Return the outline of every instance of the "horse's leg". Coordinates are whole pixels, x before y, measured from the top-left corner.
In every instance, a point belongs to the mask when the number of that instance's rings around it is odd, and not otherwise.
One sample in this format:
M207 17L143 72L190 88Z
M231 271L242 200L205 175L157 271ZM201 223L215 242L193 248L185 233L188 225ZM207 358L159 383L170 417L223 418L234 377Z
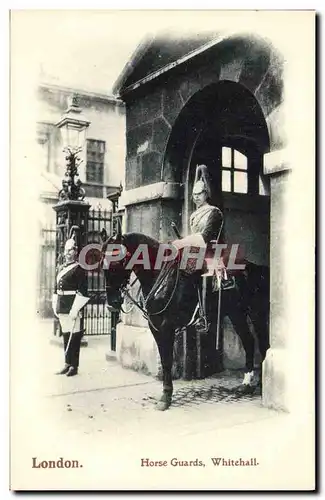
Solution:
M250 317L258 340L258 345L262 360L263 363L266 355L266 352L270 346L269 343L269 338L267 316L264 311L255 311L250 313Z
M159 332L155 331L152 327L151 329L157 344L160 356L162 366L163 384L163 393L160 400L157 405L157 409L162 411L166 410L170 407L172 400L173 387L172 378L173 351L174 341L174 337L175 333L173 329L169 327L167 328L162 325Z
M269 334L267 316L267 311L259 311L255 310L250 313L250 317L258 340L258 345L261 356L261 360L259 382L260 387L262 383L262 364L266 356L266 352L270 346L269 343Z
M235 307L229 313L229 317L237 334L238 334L241 340L243 347L245 351L246 358L245 367L245 372L244 379L242 384L250 387L252 379L254 375L254 338L249 329L247 319L246 312L239 307Z

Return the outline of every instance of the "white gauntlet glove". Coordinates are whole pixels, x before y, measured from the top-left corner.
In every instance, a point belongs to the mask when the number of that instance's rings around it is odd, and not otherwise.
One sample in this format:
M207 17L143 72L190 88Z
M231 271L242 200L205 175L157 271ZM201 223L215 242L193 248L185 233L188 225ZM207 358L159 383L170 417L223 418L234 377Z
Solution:
M206 244L201 234L200 233L196 233L187 236L181 239L176 240L171 243L178 249L181 249L185 247L206 247Z

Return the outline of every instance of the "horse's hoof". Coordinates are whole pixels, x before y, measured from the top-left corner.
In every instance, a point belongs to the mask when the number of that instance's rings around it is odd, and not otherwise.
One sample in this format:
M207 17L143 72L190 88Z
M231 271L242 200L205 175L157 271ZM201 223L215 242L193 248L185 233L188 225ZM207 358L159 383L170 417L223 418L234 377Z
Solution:
M170 406L172 401L172 397L168 395L164 394L163 394L161 398L158 402L156 406L156 409L160 411L163 411L167 410Z
M254 386L250 384L243 384L236 388L236 392L239 394L243 395L248 394L252 394L255 390L255 386Z
M163 401L159 401L156 406L156 410L160 411L164 411L168 409L170 407L171 403L172 402Z

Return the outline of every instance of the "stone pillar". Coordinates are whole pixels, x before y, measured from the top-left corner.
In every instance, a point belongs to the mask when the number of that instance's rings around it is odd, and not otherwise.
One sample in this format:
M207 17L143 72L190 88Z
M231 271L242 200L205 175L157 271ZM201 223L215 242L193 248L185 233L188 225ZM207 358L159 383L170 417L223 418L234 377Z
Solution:
M287 396L286 371L288 364L288 351L287 338L290 325L290 319L287 314L287 295L288 291L286 285L286 265L283 247L286 236L286 228L285 219L283 211L285 206L286 192L290 174L286 171L282 171L271 177L270 181L271 189L271 206L270 251L270 323L269 327L270 333L270 347L263 365L263 403L265 406L279 409L286 409Z
M162 181L126 190L122 193L120 203L126 208L127 216L127 224L126 231L141 232L163 242L172 241L174 237L170 224L173 220L180 228L181 214L181 207L183 196L182 188L180 184L173 182L166 182ZM160 360L156 343L146 320L138 309L134 308L130 314L121 316L122 321L117 326L116 356L122 366L156 376L160 376ZM138 284L134 284L133 294L136 295Z
M304 288L303 279L299 280L299 266L296 268L296 258L300 251L296 228L299 217L299 207L293 206L291 194L294 186L294 174L291 169L291 164L285 159L289 157L287 150L280 150L265 156L264 167L264 173L270 175L271 195L270 264L270 345L263 366L263 405L270 408L288 411L292 411L295 405L297 380L303 377L304 368L302 364L304 336L309 334L301 331L294 316L300 317L299 303L294 304L292 299L298 287ZM305 257L301 254L297 261L302 266ZM302 226L299 237L303 237Z

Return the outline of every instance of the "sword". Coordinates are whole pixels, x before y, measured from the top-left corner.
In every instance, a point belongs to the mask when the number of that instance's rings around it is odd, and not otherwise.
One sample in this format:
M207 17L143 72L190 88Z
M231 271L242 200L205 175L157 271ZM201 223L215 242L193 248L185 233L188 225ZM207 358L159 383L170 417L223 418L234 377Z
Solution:
M171 226L174 231L175 234L178 239L181 239L181 236L178 230L177 226L175 222L171 222Z
M221 303L221 279L220 281L218 293L218 302L217 317L217 321L216 340L216 350L220 349L219 348L219 344L220 328L220 321Z
M77 316L74 320L70 334L67 345L65 352L65 355L67 355L67 351L68 352L71 341L75 326L77 320Z

